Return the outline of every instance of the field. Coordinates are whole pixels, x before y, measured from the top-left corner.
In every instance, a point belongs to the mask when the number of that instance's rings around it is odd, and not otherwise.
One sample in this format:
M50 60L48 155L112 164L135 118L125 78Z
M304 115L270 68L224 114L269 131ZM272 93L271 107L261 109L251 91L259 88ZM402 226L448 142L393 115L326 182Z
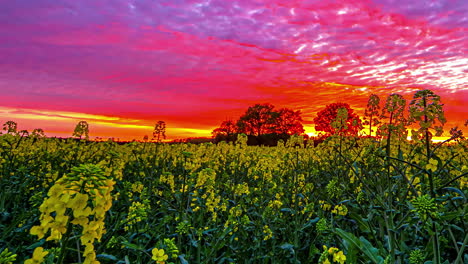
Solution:
M0 263L129 263L437 263L468 263L468 219L467 215L468 169L467 140L442 144L427 145L423 142L394 141L389 144L372 139L333 136L316 146L311 142L304 146L302 138L294 137L277 147L246 146L246 137L240 136L236 143L202 144L176 144L96 142L6 135L0 136Z

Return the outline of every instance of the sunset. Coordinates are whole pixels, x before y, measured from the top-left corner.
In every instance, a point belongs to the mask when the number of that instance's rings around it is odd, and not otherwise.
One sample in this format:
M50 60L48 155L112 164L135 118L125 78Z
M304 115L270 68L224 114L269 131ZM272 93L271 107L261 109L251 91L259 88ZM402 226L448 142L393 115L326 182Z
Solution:
M0 257L0 263L51 264L385 264L468 264L468 154L468 0L12 0L0 2Z
M461 128L468 117L467 54L467 1L264 1L260 0L244 1L120 1L69 1L21 0L2 3L0 35L0 122L14 120L20 129L42 128L48 136L69 137L77 121L84 120L90 124L90 137L117 138L124 140L141 139L150 133L158 120L166 121L168 138L207 137L223 120L236 119L249 107L257 103L266 103L301 111L306 134L315 135L313 119L327 104L340 102L348 103L362 118L369 94L378 94L383 102L390 93L399 93L409 101L416 90L430 89L441 97L447 121L444 136L454 126Z

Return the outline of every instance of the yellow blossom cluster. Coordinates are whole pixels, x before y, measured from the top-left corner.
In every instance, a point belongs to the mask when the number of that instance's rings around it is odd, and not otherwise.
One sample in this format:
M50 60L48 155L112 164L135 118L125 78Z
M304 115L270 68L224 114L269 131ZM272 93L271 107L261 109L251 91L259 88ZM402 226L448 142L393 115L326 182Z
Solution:
M138 223L147 219L147 211L150 209L149 200L143 200L143 203L138 201L133 201L129 209L128 215L126 219L126 224L124 228L125 231L128 231L131 227L137 223Z
M264 225L263 228L263 233L264 237L263 240L266 240L264 241L271 239L273 237L273 233L268 225Z
M324 245L322 250L324 250L320 257L319 262L321 264L326 264L337 263L344 264L346 260L346 257L344 253L337 248L336 247L332 247L328 248L328 247ZM332 258L332 262L330 261L330 257Z
M144 187L144 186L141 182L137 181L139 182L132 183L132 184L131 188L133 193L141 193L143 191Z
M345 216L348 212L348 210L346 206L342 204L338 205L336 205L331 212L334 214Z
M48 196L43 202L39 208L41 213L40 218L40 225L31 227L30 233L38 236L41 240L50 230L50 234L45 240L60 241L65 236L70 235L74 224L82 227L80 241L85 247L83 254L85 258L84 263L99 263L96 259L96 254L94 250L94 242L100 240L105 231L104 225L105 215L112 205L112 199L111 192L113 189L114 181L107 178L101 168L96 165L89 164L77 166L73 168L71 173L61 178L52 186L48 192Z
M323 200L319 200L319 202L321 209L325 211L329 211L332 207L332 205L327 203L327 202Z
M429 161L429 163L425 165L426 170L428 170L433 171L433 172L437 170L438 161L435 159L431 158Z

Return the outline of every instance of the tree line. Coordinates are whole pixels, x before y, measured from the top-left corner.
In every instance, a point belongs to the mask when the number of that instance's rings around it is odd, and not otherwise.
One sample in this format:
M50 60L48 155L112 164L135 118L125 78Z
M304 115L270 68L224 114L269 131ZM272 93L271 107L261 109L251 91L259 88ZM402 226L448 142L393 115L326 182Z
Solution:
M408 128L416 125L420 128L411 130L411 138L416 139L430 139L434 136L442 136L443 126L446 122L440 96L436 95L433 91L425 89L415 92L412 99L408 105L406 100L402 95L395 93L388 95L382 105L379 95L374 94L370 95L362 118L346 103L341 102L328 104L318 112L313 120L316 129L322 139L337 134L344 136L363 136L388 139L392 138L403 139L408 138ZM248 108L244 114L237 120L224 120L220 126L212 131L213 142L228 141L235 141L238 134L246 134L249 138L250 144L258 144L275 145L278 140L284 140L293 135L301 135L305 136L301 111L297 111L287 108L276 109L272 104L267 103L263 104L256 104ZM451 137L461 137L461 131L456 127L450 130ZM468 119L464 125L468 125Z
M413 97L407 107L407 101L402 95L395 93L388 95L383 103L378 95L372 93L368 99L363 118L356 114L349 104L340 102L328 104L318 112L313 120L316 130L319 134L319 139L323 139L333 135L350 136L365 136L379 139L383 138L390 142L390 138L401 140L408 138L408 127L416 125L420 128L411 130L411 138L429 140L434 136L440 136L443 132L443 126L446 122L440 96L429 90L421 90L414 93ZM276 145L279 140L286 140L293 135L301 135L308 139L304 129L301 110L294 110L287 108L278 109L269 103L251 105L238 120L224 120L219 127L212 131L212 139L214 143L222 141L236 141L239 134L247 134L249 145ZM26 130L17 130L17 123L13 121L7 121L3 126L3 133L23 136L44 137L45 133L41 128L35 129L30 133ZM76 126L71 137L89 140L89 124L85 121L79 121ZM151 141L161 143L166 137L166 122L158 121L155 125ZM455 127L450 130L451 138L463 138L462 131ZM150 139L147 134L142 140L147 143ZM468 119L464 125L468 127ZM364 129L365 125L369 129Z
M271 104L266 103L262 104L257 104L248 108L246 112L236 121L232 120L224 120L219 127L213 130L212 134L215 142L224 141L234 141L239 133L254 137L259 140L270 138L274 140L283 139L295 134L303 134L305 131L302 124L303 121L300 110L296 111L286 108L277 109Z

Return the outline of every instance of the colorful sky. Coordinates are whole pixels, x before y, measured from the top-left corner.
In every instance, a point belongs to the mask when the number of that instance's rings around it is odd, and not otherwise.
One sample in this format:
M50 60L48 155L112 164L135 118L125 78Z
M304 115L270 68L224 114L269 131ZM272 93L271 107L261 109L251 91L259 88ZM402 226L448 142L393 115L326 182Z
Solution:
M43 128L48 136L71 136L75 124L81 120L89 121L91 137L138 139L151 134L154 124L159 120L166 121L168 138L210 136L211 131L225 119L236 119L252 104L269 102L276 106L302 110L306 132L314 132L312 119L325 105L335 102L347 102L361 115L371 92L380 95L383 100L391 93L399 93L409 100L416 89L431 89L441 96L448 121L446 131L455 125L462 126L468 114L468 0L431 1L427 0L343 0L339 1L259 0L36 0L1 1L0 24L0 122L15 120L19 129Z

